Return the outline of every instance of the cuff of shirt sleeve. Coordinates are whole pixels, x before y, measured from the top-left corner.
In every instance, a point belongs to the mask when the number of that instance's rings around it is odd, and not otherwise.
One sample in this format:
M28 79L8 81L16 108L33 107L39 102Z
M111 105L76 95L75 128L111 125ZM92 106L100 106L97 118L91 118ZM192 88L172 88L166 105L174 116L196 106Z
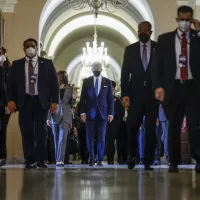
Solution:
M86 115L86 113L82 113L81 115Z

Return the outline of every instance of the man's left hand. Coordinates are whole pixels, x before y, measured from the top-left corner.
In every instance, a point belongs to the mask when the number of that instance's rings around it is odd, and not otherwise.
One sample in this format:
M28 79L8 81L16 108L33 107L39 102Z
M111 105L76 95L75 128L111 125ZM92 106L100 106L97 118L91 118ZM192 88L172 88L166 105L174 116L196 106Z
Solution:
M196 19L192 19L194 20L192 22L196 31L200 31L200 21Z
M109 115L108 118L109 123L111 123L113 120L113 116L111 115Z
M58 104L54 103L51 103L50 110L51 113L55 113L58 107Z

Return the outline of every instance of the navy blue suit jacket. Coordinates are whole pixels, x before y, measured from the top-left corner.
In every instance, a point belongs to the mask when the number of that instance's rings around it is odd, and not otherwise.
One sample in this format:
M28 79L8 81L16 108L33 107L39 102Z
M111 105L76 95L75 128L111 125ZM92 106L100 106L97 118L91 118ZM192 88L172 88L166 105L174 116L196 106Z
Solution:
M38 60L38 65L39 70L38 75L38 90L39 100L42 106L45 110L48 110L50 106L50 103L58 103L59 101L59 89L58 78L57 73L51 60L39 57ZM16 102L17 110L19 110L23 107L25 99L26 90L25 89L26 85L25 80L25 62L26 62L25 58L22 58L22 59L14 61L9 71L7 91L8 101L12 101Z
M87 117L87 120L92 120L95 118L96 114L97 108L99 108L100 113L103 119L106 120L108 119L108 115L114 115L114 100L113 96L112 85L110 80L104 77L102 77L101 89L100 89L98 97L96 97L94 85L94 78L92 75L91 77L84 79L82 89L80 103L80 113L86 113Z

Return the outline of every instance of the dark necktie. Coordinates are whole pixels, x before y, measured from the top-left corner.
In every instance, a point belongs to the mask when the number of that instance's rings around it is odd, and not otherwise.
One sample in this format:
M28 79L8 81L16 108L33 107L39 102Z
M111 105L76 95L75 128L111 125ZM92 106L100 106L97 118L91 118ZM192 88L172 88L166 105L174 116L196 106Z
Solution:
M34 68L33 70L32 60L29 60L29 94L32 96L34 96L35 92L35 86L34 81L33 83L31 77L34 73Z
M143 45L142 56L142 61L144 68L145 72L147 70L148 62L147 50L147 46L145 45Z
M185 61L183 65L185 66L183 67L181 67L180 72L180 76L181 80L187 80L188 78L188 55L187 42L186 33L182 33L181 46L181 56L184 56L185 57Z
M98 79L97 77L95 84L95 93L97 97L98 95L98 86L99 82L98 84Z

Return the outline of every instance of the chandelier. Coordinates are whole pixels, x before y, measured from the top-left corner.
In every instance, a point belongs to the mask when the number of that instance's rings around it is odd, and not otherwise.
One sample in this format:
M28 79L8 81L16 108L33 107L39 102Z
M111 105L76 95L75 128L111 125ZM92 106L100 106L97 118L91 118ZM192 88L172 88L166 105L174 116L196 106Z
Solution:
M72 8L76 10L82 9L86 7L87 6L89 6L90 10L93 10L96 14L96 11L100 9L103 10L107 10L107 11L112 13L113 12L117 9L123 8L124 7L128 4L129 0L65 0L70 6Z
M97 37L98 37L97 32L96 22L97 18L95 16L94 34L94 39L91 47L89 42L86 43L86 47L83 48L82 62L82 66L84 70L84 74L88 74L87 76L90 74L91 70L92 63L96 62L100 62L102 65L103 71L105 74L106 68L110 67L109 66L109 57L107 53L108 51L103 42L102 41L100 46L98 46Z

